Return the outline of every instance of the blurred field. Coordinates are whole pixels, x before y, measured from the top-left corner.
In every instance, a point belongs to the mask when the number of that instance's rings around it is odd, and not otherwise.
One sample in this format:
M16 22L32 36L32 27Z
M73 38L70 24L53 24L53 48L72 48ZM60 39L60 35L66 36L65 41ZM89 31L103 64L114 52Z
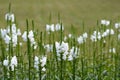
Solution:
M77 29L81 25L82 21L84 21L86 26L88 27L92 27L96 25L97 20L106 19L114 21L117 20L120 15L120 0L12 0L8 1L9 0L0 0L0 27L3 27L7 25L5 25L4 14L8 12L8 8L9 2L11 1L12 4L12 11L15 15L17 19L17 22L20 27L24 27L26 24L26 19L34 20L37 27L37 28L42 29L45 25L45 24L49 23L49 16L51 12L52 18L52 23L57 23L58 19L58 13L60 13L62 21L66 28L68 29L72 23Z

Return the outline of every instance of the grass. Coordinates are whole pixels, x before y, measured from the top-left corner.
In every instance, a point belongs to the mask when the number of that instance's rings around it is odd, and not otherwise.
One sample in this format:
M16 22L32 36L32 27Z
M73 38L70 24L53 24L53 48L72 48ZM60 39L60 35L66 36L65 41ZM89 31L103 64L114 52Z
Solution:
M85 24L85 26L89 27L93 27L96 26L97 20L106 19L114 21L118 19L119 19L120 14L120 10L119 6L120 2L119 0L109 0L111 1L103 0L90 0L92 1L86 0L51 0L31 0L22 0L18 1L14 0L10 0L12 4L12 12L14 12L17 17L17 22L20 27L24 27L26 24L26 19L30 19L35 21L36 28L41 29L43 29L45 25L45 24L49 23L49 18L48 20L50 13L52 16L51 24L52 23L56 23L58 19L58 13L60 13L61 17L61 19L67 30L71 30L70 29L71 24L74 24L74 27L78 28L81 27L83 20ZM0 3L0 23L1 27L7 26L3 24L6 22L4 20L4 14L7 13L7 12L9 1L5 0L1 0Z

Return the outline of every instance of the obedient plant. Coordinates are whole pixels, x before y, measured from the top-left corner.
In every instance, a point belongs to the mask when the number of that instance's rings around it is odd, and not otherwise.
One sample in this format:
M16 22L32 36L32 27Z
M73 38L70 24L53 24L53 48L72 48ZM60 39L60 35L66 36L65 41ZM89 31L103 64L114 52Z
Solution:
M15 20L14 14L12 13L8 13L5 15L5 19L6 21L10 21L14 22Z
M101 20L101 24L105 26L106 26L110 25L110 21L108 20Z
M62 42L63 43L57 42L55 44L57 56L58 56L58 60L60 60L61 53L62 55L62 59L65 60L66 60L66 56L68 55L69 46L68 43Z
M14 55L11 59L11 61L10 61L7 59L6 58L3 62L3 65L8 68L8 71L10 67L11 71L14 71L15 67L17 67L18 63L17 61L17 57L15 56Z
M82 25L83 27L84 28L79 30L83 30L81 35L77 35L80 34L74 31L77 31L72 28L70 32L66 32L64 27L62 23L59 22L55 24L46 24L45 27L45 31L41 32L35 28L34 21L32 21L32 29L31 29L29 24L29 20L26 20L27 25L26 30L21 31L21 30L16 24L14 13L10 12L5 15L5 19L7 22L7 27L5 28L1 28L0 31L0 69L0 80L114 80L112 79L119 80L120 78L119 76L120 72L119 68L120 64L120 57L119 52L120 44L119 39L120 41L120 23L118 22L113 25L110 25L113 23L108 20L104 19L100 21L100 26L98 23L95 29L94 29L86 31L84 25Z

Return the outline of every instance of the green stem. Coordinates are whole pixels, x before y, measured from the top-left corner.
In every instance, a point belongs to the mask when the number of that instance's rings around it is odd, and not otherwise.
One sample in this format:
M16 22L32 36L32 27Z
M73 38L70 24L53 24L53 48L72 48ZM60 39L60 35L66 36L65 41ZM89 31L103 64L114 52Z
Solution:
M30 49L31 51L30 46L30 41L28 37L29 31L29 27L28 20L26 20L26 25L27 23L26 27L27 25L27 53L29 62L28 63L29 67L29 71L28 76L29 74L29 80L31 80L31 53Z

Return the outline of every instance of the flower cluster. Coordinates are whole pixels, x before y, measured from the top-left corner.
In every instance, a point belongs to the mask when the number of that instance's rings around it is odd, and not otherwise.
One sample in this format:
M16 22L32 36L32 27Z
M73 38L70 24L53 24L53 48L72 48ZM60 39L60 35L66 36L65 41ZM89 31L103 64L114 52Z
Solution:
M46 56L42 56L39 60L39 57L35 56L34 59L34 68L37 70L39 70L39 63L42 68L42 70L43 72L47 70L46 69L45 66L47 61L47 57Z
M109 26L110 25L110 21L106 20L101 20L101 24L105 26Z
M17 61L17 57L15 56L13 56L9 65L9 60L7 59L4 60L3 63L4 66L8 67L8 70L10 67L11 71L14 71L15 67L17 67L18 62Z
M63 31L64 29L63 25L62 25L58 23L55 25L54 24L48 25L47 23L46 27L46 31L48 31L48 33L51 32L57 31L61 30L61 26Z
M116 29L120 28L120 23L115 23L115 27Z
M109 35L114 35L114 30L112 29L106 29L106 31L102 33L103 32L96 31L92 32L94 33L92 34L90 39L94 42L99 41L97 40L101 40L101 38L107 37Z
M79 53L79 49L76 47L72 47L70 50L69 54L68 55L68 61L72 61L73 59L77 58L78 54L79 55L78 51Z
M105 37L109 35L114 35L114 30L112 29L107 29L105 30L107 31L103 32L102 37Z
M79 50L77 47L72 47L69 51L69 47L68 43L62 42L63 43L56 42L55 46L56 44L56 51L58 59L59 60L61 60L61 56L63 60L66 60L71 61L76 58L77 58Z
M66 60L67 55L68 53L69 47L68 43L62 42L61 43L57 42L55 44L57 56L59 61L60 59L61 61L61 56L62 54L62 59L65 60Z
M9 25L7 29L2 29L0 30L2 39L4 40L6 44L9 44L11 41L14 47L17 45L18 37L19 35L20 37L21 33L20 29L17 29L15 24L12 24L10 27Z
M96 41L101 39L101 33L97 31L94 31L93 34L92 34L90 39L94 42L96 42Z
M89 34L85 33L83 35L78 37L77 40L79 44L84 44L82 43L86 42L87 37L88 39L88 35Z
M33 31L31 29L28 34L28 37L27 35L27 31L24 32L22 36L23 41L27 42L25 41L27 41L27 36L30 41L32 47L34 44L34 49L36 49L37 45L35 40Z
M15 21L14 14L12 13L7 13L5 16L5 20L13 22Z

